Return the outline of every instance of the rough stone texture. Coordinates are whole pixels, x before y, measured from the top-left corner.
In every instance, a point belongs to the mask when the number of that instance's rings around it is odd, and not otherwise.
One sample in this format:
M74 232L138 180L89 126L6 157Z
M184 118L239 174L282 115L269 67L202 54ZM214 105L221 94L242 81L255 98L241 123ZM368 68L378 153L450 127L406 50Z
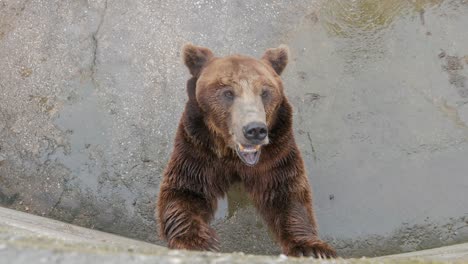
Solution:
M65 263L69 264L78 263L177 263L283 263L339 263L431 263L445 261L456 263L468 260L468 244L463 244L423 251L377 258L345 259L341 258L328 261L306 258L289 258L283 255L277 256L268 256L248 255L241 253L217 253L169 250L166 248L143 242L80 227L69 224L0 207L0 259L6 263Z
M468 36L465 32L468 24L468 0L373 1L369 0L231 1L126 1L120 0L92 1L0 0L0 205L151 242L162 243L157 237L153 211L162 171L170 153L175 129L186 98L184 85L188 75L179 58L179 48L186 41L208 46L221 56L235 52L260 56L266 48L285 43L291 47L292 60L284 75L287 92L295 108L296 137L304 156L313 186L317 216L322 235L345 256L377 255L414 250L468 241L468 161ZM277 254L279 249L272 243L262 222L242 195L242 190L233 190L221 204L215 225L223 242L223 251Z

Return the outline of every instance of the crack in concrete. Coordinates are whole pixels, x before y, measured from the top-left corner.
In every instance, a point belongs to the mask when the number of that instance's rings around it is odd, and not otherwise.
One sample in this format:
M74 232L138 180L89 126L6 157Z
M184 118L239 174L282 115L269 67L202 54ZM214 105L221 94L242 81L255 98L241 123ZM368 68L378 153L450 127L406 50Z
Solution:
M57 209L58 205L62 202L62 199L66 190L65 185L57 201L53 206L51 210L51 212L53 212Z
M307 132L307 135L310 146L312 153L314 161L317 161L317 158L314 146L313 147L312 140L310 134L310 132Z
M108 0L104 1L104 8L102 12L101 13L101 18L95 32L92 34L92 38L94 46L93 49L93 53L92 64L90 68L91 74L91 79L96 89L98 87L98 83L96 79L97 58L97 53L99 46L98 35L100 31L104 21L108 6Z

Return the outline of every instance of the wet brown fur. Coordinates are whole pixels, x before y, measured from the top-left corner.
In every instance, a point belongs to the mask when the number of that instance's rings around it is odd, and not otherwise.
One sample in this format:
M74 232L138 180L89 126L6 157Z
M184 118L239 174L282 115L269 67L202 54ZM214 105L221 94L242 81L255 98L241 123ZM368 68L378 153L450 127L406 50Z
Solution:
M216 234L209 224L213 217L217 207L217 199L224 196L232 183L241 181L250 195L257 209L267 223L280 245L284 254L295 256L336 257L334 249L318 238L316 222L312 207L312 197L302 158L294 139L292 124L292 109L283 91L282 83L279 76L287 62L287 55L267 51L261 61L238 55L220 59L213 57L210 50L191 50L186 47L183 52L204 52L209 55L201 58L204 62L200 64L198 56L188 56L190 62L185 61L193 76L187 83L188 100L177 131L173 153L167 166L160 189L157 212L162 237L167 240L169 248L218 251L219 244ZM259 87L265 83L274 89L275 96L265 106L270 143L263 147L259 163L253 167L249 167L242 163L230 146L228 128L221 120L229 117L229 109L216 102L215 95L221 84L235 85L242 76L235 74L240 71L239 67L244 67L249 76L247 81L263 83L252 87Z

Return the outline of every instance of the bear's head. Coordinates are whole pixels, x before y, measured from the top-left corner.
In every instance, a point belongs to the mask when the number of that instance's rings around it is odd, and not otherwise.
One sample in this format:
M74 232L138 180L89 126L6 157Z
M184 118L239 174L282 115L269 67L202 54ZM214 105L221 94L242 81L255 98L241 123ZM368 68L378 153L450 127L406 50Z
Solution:
M186 44L182 51L182 57L191 74L197 79L195 88L194 99L201 110L205 124L209 131L224 141L225 146L234 150L242 161L249 166L254 166L258 162L262 147L269 143L268 133L274 124L277 111L284 99L283 85L280 75L288 63L288 47L281 44L278 48L268 49L260 59L239 55L233 55L225 57L215 57L209 48L196 46L191 44Z

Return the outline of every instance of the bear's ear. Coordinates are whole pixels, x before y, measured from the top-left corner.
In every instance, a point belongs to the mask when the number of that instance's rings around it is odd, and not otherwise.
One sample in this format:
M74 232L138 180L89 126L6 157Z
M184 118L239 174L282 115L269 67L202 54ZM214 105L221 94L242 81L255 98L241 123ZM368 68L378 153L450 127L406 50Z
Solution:
M266 51L263 56L262 59L272 66L272 67L278 75L282 75L281 74L285 68L288 62L289 52L289 47L283 44L279 46L279 47L266 50Z
M196 46L190 43L188 43L183 46L182 51L182 57L185 64L188 68L193 77L198 77L202 69L209 60L213 57L213 52L209 49L204 47Z

